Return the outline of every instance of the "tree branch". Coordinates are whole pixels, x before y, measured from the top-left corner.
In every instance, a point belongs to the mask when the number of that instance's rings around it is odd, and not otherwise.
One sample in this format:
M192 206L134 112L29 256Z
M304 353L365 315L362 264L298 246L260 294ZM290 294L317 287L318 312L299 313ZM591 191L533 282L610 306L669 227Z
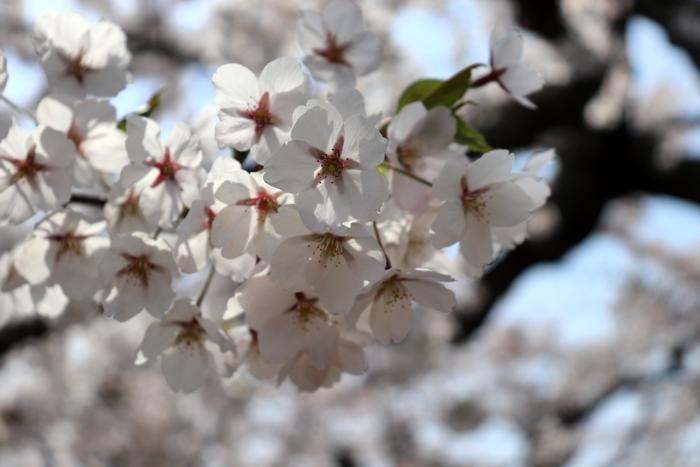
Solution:
M50 329L47 320L41 317L33 317L11 322L0 328L0 356L5 354L15 347L32 339L40 338L46 336Z

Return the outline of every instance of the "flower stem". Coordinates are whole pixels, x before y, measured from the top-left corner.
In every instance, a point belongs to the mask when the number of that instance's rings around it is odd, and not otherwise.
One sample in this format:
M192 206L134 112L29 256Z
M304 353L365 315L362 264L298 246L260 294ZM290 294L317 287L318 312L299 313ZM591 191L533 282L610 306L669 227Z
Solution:
M201 307L205 296L211 284L215 272L215 268L211 265L208 275L200 292L196 300L197 307Z
M384 255L385 259L385 269L387 270L391 268L392 267L390 259L387 253L384 245L382 241L380 233L378 229L376 221L372 222L374 232L378 243Z
M393 165L386 161L383 163L384 167L406 176L416 181L429 187L432 187L432 183L429 181L412 173L409 171L399 167Z
M492 82L497 81L505 73L506 69L505 68L501 69L493 69L488 73L475 80L471 82L470 88L476 88L481 87Z

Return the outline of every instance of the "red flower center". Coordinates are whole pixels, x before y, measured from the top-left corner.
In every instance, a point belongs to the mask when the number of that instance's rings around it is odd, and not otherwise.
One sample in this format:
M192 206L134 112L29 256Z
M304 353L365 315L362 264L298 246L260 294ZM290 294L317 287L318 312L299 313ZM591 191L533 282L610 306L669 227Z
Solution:
M68 139L73 142L77 151L79 155L84 156L84 155L81 149L81 146L85 138L80 133L74 124L72 124L68 131L66 135Z
M294 294L297 301L287 312L295 313L299 323L304 329L313 321L317 319L328 322L329 318L328 314L317 306L318 298L313 298L307 297L303 292L298 292Z
M166 146L162 161L148 160L146 161L146 165L157 169L159 172L156 178L151 185L151 188L155 187L166 181L175 182L175 173L183 167L181 166L171 159L170 149Z
M316 184L327 178L330 178L332 183L341 176L345 169L357 168L358 164L355 160L342 157L342 153L344 144L344 137L342 134L338 136L336 141L329 152L324 152L317 148L310 148L311 153L317 160L320 164L320 169L315 177Z
M82 241L87 237L81 235L77 235L73 232L67 232L69 233L51 235L47 238L50 240L58 243L58 249L55 256L55 260L58 261L63 256L68 253L71 253L77 255L83 255Z
M91 71L91 68L83 63L84 52L80 51L76 56L72 57L67 56L63 57L66 67L66 74L74 76L78 82L82 84L84 80L86 74Z
M278 212L279 206L277 199L282 193L269 193L263 190L259 191L257 196L251 198L240 200L236 204L240 206L254 206L258 214L258 222L263 223L269 214Z
M482 197L482 195L488 191L487 186L476 190L470 190L466 181L466 177L462 177L461 182L462 193L461 198L464 209L470 211L478 217L481 217L485 208L485 203Z
M121 256L129 263L117 272L117 277L124 277L138 281L143 288L148 287L150 272L159 268L160 267L150 262L149 256L145 255L141 255L137 256L126 253L122 253Z
M122 222L125 218L130 217L138 217L141 215L138 203L139 199L138 195L135 194L133 189L128 192L126 199L118 206L119 210L118 217L118 223Z
M256 106L240 112L240 115L245 118L252 120L255 124L255 138L258 140L267 126L274 124L275 117L272 114L270 110L270 100L269 93L265 91L260 98Z
M215 219L217 214L210 208L212 207L206 207L205 210L205 219L204 226L205 230L210 230L213 223Z
M23 178L33 181L34 177L40 172L46 169L46 166L36 161L36 148L32 146L24 159L22 160L11 158L7 156L0 156L0 160L4 160L14 166L15 172L11 178L11 183L15 183Z
M201 343L206 333L200 324L197 318L193 317L190 321L179 321L174 324L180 327L180 331L176 338L175 345L184 344L187 346L197 345Z
M325 49L316 48L312 50L315 54L320 56L332 63L340 65L351 66L345 57L345 50L349 47L350 43L342 44L339 43L334 35L329 33L326 37Z

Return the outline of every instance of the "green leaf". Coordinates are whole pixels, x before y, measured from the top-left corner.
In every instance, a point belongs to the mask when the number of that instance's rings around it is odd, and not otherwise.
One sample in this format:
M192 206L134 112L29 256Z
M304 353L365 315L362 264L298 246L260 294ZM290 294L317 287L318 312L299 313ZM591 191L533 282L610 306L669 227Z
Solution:
M153 113L159 107L161 103L162 96L166 88L161 88L148 99L147 103L138 110L127 115L120 120L117 124L117 128L123 132L127 132L127 120L128 116L133 115L138 115L144 117L150 117Z
M472 70L480 66L482 65L477 64L466 67L437 87L422 100L428 109L439 106L450 107L463 97L471 85L471 76Z
M457 122L457 128L455 138L456 143L467 146L471 152L482 154L491 150L492 148L487 142L484 136L477 130L472 127L459 117L455 115Z
M443 83L443 80L433 79L421 79L411 84L404 90L399 99L397 107L397 112L401 110L403 107L412 102L418 101L422 101Z
M158 109L161 103L161 99L165 90L166 89L162 88L152 95L147 102L145 109L140 112L139 111L139 115L145 117L150 117L154 111Z
M461 99L468 90L471 84L471 74L473 69L484 65L480 64L473 64L461 70L447 80L433 79L423 79L416 81L408 86L404 91L399 99L397 107L397 112L401 110L404 106L412 102L422 101L427 109L439 106L451 107Z

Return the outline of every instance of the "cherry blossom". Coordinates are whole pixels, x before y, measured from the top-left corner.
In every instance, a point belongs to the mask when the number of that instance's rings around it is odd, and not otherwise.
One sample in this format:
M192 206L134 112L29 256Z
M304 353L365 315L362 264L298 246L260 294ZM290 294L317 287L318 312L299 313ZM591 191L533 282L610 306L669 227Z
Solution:
M118 175L122 169L128 162L125 145L125 135L116 127L116 111L109 102L90 99L83 101L75 101L64 96L48 96L41 101L37 109L37 118L40 123L62 132L74 143L78 155L76 159L74 176L76 184L83 187L92 187L99 183L103 175Z
M331 313L346 313L352 306L354 300L366 281L373 281L381 277L384 270L385 260L379 245L373 235L362 225L355 223L349 227L321 228L288 238L279 245L272 258L270 274L275 281L290 290L310 290L318 297L321 305Z
M491 48L490 62L491 70L489 74L475 81L474 85L478 87L479 81L486 82L494 80L519 103L528 108L535 109L536 106L527 96L541 89L544 84L543 78L534 70L522 63L523 47L523 41L521 33L516 29L504 27L498 27L492 32L490 49Z
M149 223L164 227L173 227L184 209L196 199L205 176L204 170L200 167L202 156L198 141L186 124L178 124L172 129L165 144L161 143L159 126L151 119L133 116L127 120L127 150L131 163L122 170L120 183L125 189L133 186L139 208Z
M377 35L366 30L360 8L353 1L339 0L330 0L320 13L315 11L302 10L297 29L299 43L304 55L304 62L317 80L335 82L341 85L353 85L357 76L365 76L378 68L382 57L382 42Z
M279 369L277 380L281 382L288 377L300 390L309 392L314 391L322 387L330 387L339 381L343 373L355 375L362 375L368 371L368 362L363 348L369 343L370 339L364 337L365 333L353 332L340 333L336 352L332 356L329 365L325 368L318 368L306 353L299 353L296 357Z
M217 200L226 206L216 214L211 227L211 241L213 246L218 247L225 258L236 258L245 253L256 255L266 260L270 259L272 253L282 240L282 234L278 228L284 228L287 232L303 230L298 215L289 205L292 200L291 196L272 187L265 183L261 173L248 173L240 169L236 174L230 176L230 180L222 184L215 194Z
M92 222L84 216L68 210L55 212L37 225L28 239L20 245L15 264L17 271L33 285L45 284L49 285L58 284L69 298L79 300L90 298L101 288L98 267L103 253L109 246L109 239L103 236L107 225L105 221Z
M139 350L143 359L140 363L160 358L162 371L169 386L176 392L192 393L203 384L207 376L214 368L212 353L212 346L223 353L234 351L232 343L213 322L203 317L201 311L188 299L178 299L160 322L152 323L147 329Z
M445 107L437 107L428 111L421 102L414 102L407 105L393 118L388 128L388 143L387 154L390 162L403 170L426 180L431 181L438 175L446 162L463 160L463 156L448 148L455 138L456 122L449 109ZM426 210L433 195L431 188L398 171L391 171L391 188L392 198L399 207L413 213L420 213Z
M244 324L245 312L240 302L241 295L240 291L228 299L223 316L223 320L228 323L241 323L232 326L227 333L234 343L234 346L239 357L240 367L245 370L256 378L264 380L271 380L278 377L282 364L278 363L271 363L262 356L258 340L258 335L257 331ZM258 271L255 277L265 277L264 273Z
M332 363L338 346L340 325L338 319L320 307L317 298L302 292L291 292L279 287L269 276L258 276L250 279L243 285L238 300L245 313L246 324L257 333L257 341L261 355L267 362L283 364L289 363L302 353L310 359L312 365L319 369L328 368Z
M176 267L170 250L162 240L154 240L142 233L138 232L130 235L113 237L110 250L106 252L100 264L100 274L108 288L104 301L104 311L106 316L112 317L118 321L126 321L144 309L154 316L160 318L169 307L175 295L171 283Z
M350 313L352 321L358 319L363 312L369 312L369 326L375 339L383 344L396 343L401 342L410 332L412 325L412 303L414 302L425 307L443 312L449 312L457 305L454 293L445 287L441 282L453 281L451 277L428 270L421 269L406 271L391 269L386 271L382 279L369 286L358 296L354 306Z
M126 86L129 80L129 74L127 70L131 60L131 56L126 46L126 36L118 25L103 20L90 25L81 15L74 13L45 12L35 19L33 30L33 38L35 49L40 58L50 86L57 93L78 97L87 95L100 96L114 96Z
M231 176L235 176L241 169L240 163L236 160L225 158L219 158L214 161L205 181L199 197L192 202L187 214L178 227L178 239L174 250L178 266L182 272L191 273L198 271L205 267L212 255L211 228L215 217L226 205L215 199L214 192Z
M312 225L318 222L331 226L352 220L367 221L375 219L383 203L388 197L387 180L378 172L377 167L384 159L386 141L364 116L356 114L344 121L338 111L331 104L319 102L310 106L296 119L291 132L291 140L270 158L265 168L264 178L267 183L297 195L296 202L305 225Z
M541 168L551 162L556 158L556 152L552 149L536 152L526 163L523 168L522 172L515 174L514 182L518 184L528 195L531 199L533 203L533 210L541 208L545 203L551 192L549 184L546 180L537 175ZM526 221L512 227L493 227L494 240L497 247L511 249L521 243L527 238L528 232L528 222Z
M459 269L452 258L442 250L433 246L431 228L438 211L437 206L433 205L421 215L413 215L399 209L390 201L383 210L377 223L384 247L391 264L396 268L407 270L419 268L424 268L450 275L456 275Z
M109 194L107 202L104 207L104 215L109 227L110 232L117 234L126 234L139 231L148 232L152 232L156 230L157 226L157 219L147 219L143 212L139 201L141 193L133 187L125 188L118 184L112 187Z
M251 274L256 262L255 254L245 253L233 258L225 258L221 253L221 249L213 246L211 238L212 225L215 218L227 205L215 198L214 194L224 182L236 176L241 170L241 165L237 161L227 158L219 158L214 161L205 181L205 185L199 198L192 203L186 216L177 228L178 238L174 249L178 266L182 272L191 273L201 270L210 260L219 274L229 277L235 282L242 282Z
M211 226L216 215L216 205L211 186L207 186L203 190L201 198L193 201L185 217L178 227L178 238L174 250L177 264L180 270L185 273L193 273L202 269L208 264L212 250L211 241Z
M307 83L300 64L292 58L282 57L266 64L258 79L251 70L239 64L229 64L219 67L212 78L216 89L216 104L220 108L219 121L216 126L216 138L221 146L228 146L240 151L250 150L254 160L260 164L265 164L271 154L277 150L281 144L287 140L292 121L292 112L296 107L305 103L307 91Z
M174 249L176 261L180 270L185 273L193 273L202 269L211 262L218 273L231 278L236 282L243 282L251 273L256 261L255 254L245 253L233 258L227 258L222 255L221 248L214 247L211 239L212 225L215 218L225 205L215 199L212 193L214 185L207 185L203 190L201 198L193 202L186 216L177 228L178 236Z
M512 174L513 156L507 150L494 150L485 154L479 159L468 164L448 163L433 183L435 194L444 201L432 227L434 233L433 242L438 247L445 247L460 240L460 252L473 267L480 268L489 263L494 257L493 236L492 227L513 227L525 221L536 206L533 200L523 188L520 176Z
M53 209L67 202L70 198L72 173L76 152L72 143L60 132L40 125L30 135L13 121L6 138L0 142L0 224L8 223L17 224L23 222L39 211Z

